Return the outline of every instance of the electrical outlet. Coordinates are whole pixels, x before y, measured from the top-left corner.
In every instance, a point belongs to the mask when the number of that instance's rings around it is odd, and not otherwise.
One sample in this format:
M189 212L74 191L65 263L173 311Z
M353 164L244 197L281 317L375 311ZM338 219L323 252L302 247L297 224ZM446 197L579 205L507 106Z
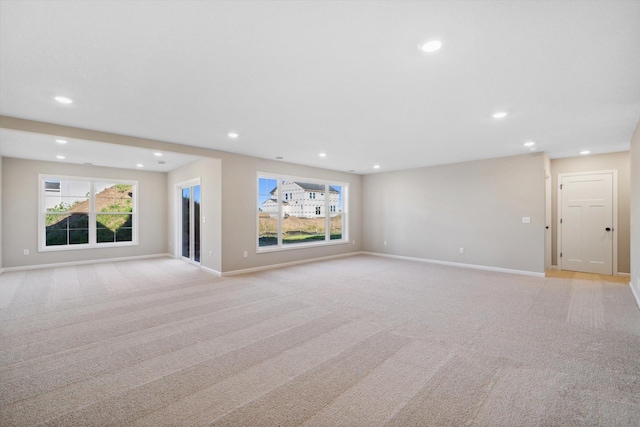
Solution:
M384 241L384 246L387 246L387 241Z
M29 255L29 249L24 249L23 254L23 255L27 256L25 255Z
M459 252L461 254L465 253L464 252L464 248L462 247L460 247Z
M354 246L356 242L355 241L354 239L352 242L352 243Z
M243 254L246 259L248 256L248 252L246 251L244 251L244 254Z
M209 258L212 258L212 251L209 251Z

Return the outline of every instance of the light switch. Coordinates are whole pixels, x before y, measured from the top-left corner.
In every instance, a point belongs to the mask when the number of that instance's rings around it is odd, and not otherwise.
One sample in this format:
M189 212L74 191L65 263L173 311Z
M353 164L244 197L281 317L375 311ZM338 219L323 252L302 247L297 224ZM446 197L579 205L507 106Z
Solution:
M522 223L527 223L527 224L531 222L531 218L529 217L522 217Z

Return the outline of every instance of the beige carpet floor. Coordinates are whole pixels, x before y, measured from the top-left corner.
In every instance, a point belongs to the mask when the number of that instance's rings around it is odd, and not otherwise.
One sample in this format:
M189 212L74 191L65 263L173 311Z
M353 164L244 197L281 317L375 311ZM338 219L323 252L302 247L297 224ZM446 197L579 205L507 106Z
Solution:
M220 279L192 265L167 258L4 273L0 278L0 425L5 426L297 426L640 426L640 312L627 285L600 281L528 277L390 259L363 255Z

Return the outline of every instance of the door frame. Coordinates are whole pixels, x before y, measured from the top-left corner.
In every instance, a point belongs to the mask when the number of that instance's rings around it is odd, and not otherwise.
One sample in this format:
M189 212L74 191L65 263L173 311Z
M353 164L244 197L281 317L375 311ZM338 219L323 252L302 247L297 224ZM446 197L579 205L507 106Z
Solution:
M552 194L553 190L551 169L549 157L544 152L545 166L544 170L545 176L545 224L544 255L545 271L552 268L552 238L553 234L552 215Z
M200 178L196 178L178 183L174 185L175 204L174 215L175 221L174 228L175 232L174 239L174 258L197 265L202 265L202 235L201 238L201 257L200 262L193 261L182 256L182 217L181 213L182 205L182 188L192 187L196 185L200 185L200 202L202 207L202 202L203 194L201 180ZM202 213L201 215L200 221L201 223L200 231L202 234ZM193 211L189 213L193 216Z
M612 174L612 211L612 223L613 232L612 255L612 275L618 276L618 169L612 170L592 171L568 173L561 173L557 174L556 188L557 196L557 255L557 265L559 270L562 270L562 260L560 256L562 249L562 229L560 221L562 216L562 191L560 187L563 177L587 175Z

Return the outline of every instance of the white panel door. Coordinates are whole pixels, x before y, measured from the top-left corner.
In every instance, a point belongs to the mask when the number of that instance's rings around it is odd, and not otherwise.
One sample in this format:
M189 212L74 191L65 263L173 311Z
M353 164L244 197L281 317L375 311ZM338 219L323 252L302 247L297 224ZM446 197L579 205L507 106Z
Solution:
M561 256L559 260L561 269L574 271L612 275L613 259L613 174L609 173L563 176L561 180L561 211L560 215L561 239Z

